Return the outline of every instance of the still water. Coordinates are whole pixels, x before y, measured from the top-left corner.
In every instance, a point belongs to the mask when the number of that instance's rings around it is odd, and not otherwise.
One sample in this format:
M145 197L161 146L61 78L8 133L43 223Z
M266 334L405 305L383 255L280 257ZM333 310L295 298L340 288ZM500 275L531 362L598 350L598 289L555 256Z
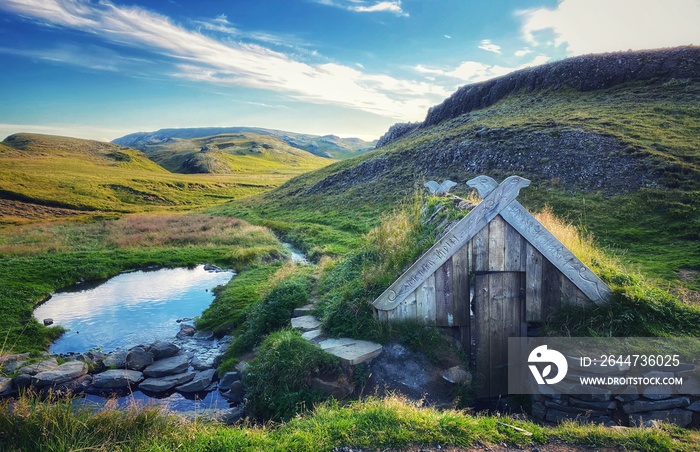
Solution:
M98 348L105 353L118 349L125 349L142 344L150 344L157 340L172 341L180 328L176 320L198 316L213 300L212 288L227 283L235 274L231 271L216 272L207 270L201 265L193 269L179 268L123 273L103 283L87 287L87 283L54 295L33 312L39 322L52 317L54 324L62 326L69 330L51 346L50 352L54 354L73 352L79 353Z

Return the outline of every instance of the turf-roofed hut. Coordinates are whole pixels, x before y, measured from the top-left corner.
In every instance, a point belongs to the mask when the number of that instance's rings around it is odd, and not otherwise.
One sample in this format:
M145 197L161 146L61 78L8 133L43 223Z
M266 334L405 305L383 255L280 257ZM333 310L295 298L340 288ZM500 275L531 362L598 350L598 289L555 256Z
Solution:
M373 303L380 321L412 319L428 325L450 329L452 334L460 343L475 365L479 386L477 394L481 397L492 397L507 394L507 351L508 337L524 337L564 303L579 305L602 305L609 301L611 289L516 201L519 191L531 183L520 176L510 176L500 184L488 176L479 176L467 182L484 200L459 221L384 292Z

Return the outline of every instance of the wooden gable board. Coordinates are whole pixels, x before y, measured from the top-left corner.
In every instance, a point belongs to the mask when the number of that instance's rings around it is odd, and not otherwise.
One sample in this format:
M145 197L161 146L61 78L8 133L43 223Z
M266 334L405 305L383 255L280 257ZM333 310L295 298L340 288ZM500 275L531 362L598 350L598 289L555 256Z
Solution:
M520 189L529 185L529 181L518 176L510 176L499 185L489 176L480 176L471 180L467 184L477 189L484 200L461 220L422 256L382 294L373 302L373 306L382 311L391 311L411 295L429 278L435 278L436 270L444 271L443 265L460 250L486 226L498 232L493 240L499 241L499 249L502 240L504 248L520 246L528 249L528 256L532 255L530 249L536 250L554 267L560 271L569 280L589 299L599 305L606 304L613 291L578 259L515 200ZM515 270L515 267L530 267L530 263L507 262L500 255L486 257L499 263L503 260L503 269ZM508 224L517 232L509 231ZM493 227L489 224L496 219ZM475 268L478 263L475 258Z

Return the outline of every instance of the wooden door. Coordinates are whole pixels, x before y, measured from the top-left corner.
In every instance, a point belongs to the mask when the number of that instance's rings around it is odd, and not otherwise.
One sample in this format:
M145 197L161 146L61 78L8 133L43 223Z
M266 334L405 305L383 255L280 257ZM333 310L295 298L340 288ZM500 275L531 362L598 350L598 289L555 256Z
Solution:
M508 378L508 338L526 335L525 310L525 272L485 272L475 274L474 313L476 340L476 366L478 389L477 393L478 397L493 397L507 394Z

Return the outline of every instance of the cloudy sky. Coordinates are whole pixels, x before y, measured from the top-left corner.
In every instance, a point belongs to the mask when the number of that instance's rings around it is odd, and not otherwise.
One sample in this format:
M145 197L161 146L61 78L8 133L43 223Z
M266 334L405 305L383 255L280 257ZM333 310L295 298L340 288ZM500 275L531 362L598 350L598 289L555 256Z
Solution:
M165 0L0 0L0 139L9 134L26 131L108 140L130 133L168 127L253 126L309 133L377 138L394 122L423 120L428 108L440 102L457 88L516 70L580 54L700 44L700 0Z

